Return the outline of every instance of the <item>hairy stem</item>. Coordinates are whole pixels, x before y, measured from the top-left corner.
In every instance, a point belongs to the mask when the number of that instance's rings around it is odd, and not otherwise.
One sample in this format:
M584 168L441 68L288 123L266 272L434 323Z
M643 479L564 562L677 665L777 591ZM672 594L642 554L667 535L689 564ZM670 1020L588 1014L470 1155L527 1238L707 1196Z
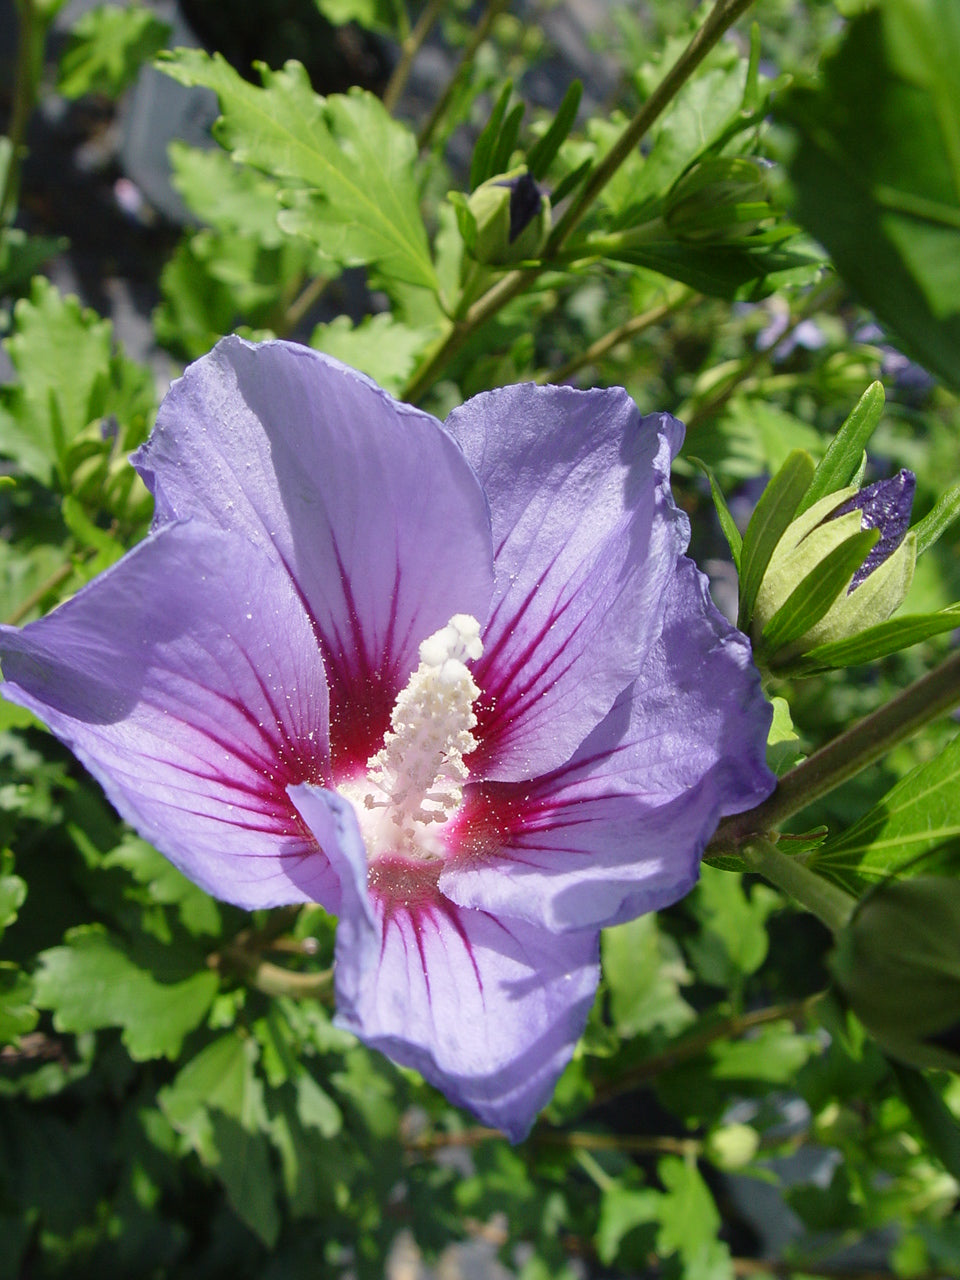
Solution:
M766 833L858 774L931 721L960 703L960 653L955 653L938 667L915 682L886 705L865 717L782 777L772 795L757 808L723 820L706 851L707 856L739 852L744 843Z

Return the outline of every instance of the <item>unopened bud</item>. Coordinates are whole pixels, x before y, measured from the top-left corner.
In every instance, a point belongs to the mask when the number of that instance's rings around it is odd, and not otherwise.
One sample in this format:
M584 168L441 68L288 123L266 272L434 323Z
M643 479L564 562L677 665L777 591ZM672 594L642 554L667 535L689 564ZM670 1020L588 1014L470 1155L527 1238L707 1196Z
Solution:
M488 266L503 266L536 256L544 244L550 229L550 201L531 174L523 169L491 179L481 185L467 198L460 197L456 204L459 224L468 252L477 261Z
M852 1010L892 1057L919 1067L960 1071L960 880L930 875L891 881L864 897L846 927L838 935L831 966L839 986Z
M679 178L665 198L663 220L680 240L703 242L730 242L746 238L774 216L764 169L759 161L747 158L710 157L699 162Z

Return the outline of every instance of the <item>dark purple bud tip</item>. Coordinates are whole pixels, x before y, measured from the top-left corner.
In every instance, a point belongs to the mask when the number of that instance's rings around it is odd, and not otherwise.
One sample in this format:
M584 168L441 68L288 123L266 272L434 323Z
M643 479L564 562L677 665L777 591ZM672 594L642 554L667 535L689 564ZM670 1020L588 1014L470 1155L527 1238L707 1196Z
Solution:
M908 530L916 484L915 474L903 468L896 476L871 484L837 508L832 519L856 509L862 511L862 529L880 528L881 537L853 578L849 589L850 593L858 586L899 547Z
M509 216L510 220L508 240L510 244L514 243L528 225L540 212L542 201L542 192L536 181L528 171L502 185L510 187Z

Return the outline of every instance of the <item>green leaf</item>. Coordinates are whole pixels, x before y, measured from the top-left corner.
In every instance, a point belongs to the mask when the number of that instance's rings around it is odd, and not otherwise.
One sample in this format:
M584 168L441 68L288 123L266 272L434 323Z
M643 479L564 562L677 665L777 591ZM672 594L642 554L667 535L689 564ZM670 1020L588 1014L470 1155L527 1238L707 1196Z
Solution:
M767 918L780 904L780 896L763 884L754 884L748 893L740 876L710 867L704 867L697 888L688 900L695 915L703 924L702 932L690 940L687 946L688 952L701 977L713 985L724 986L735 981L738 975L747 975L756 971L764 961L768 951Z
M601 1261L608 1266L616 1260L623 1239L638 1226L655 1223L658 1219L662 1193L651 1189L638 1190L623 1187L614 1182L603 1192L595 1241L598 1255Z
M26 882L20 877L12 873L13 857L9 851L0 849L0 940L5 930L16 918L17 914L25 899L27 890Z
M884 879L892 873L907 874L911 864L922 870L921 856L947 844L955 845L960 837L960 740L954 739L934 758L920 765L893 787L874 808L838 838L828 842L811 856L809 865L857 890L864 881Z
M89 93L105 94L115 99L134 81L141 66L150 60L165 46L171 29L147 8L137 5L127 7L105 4L82 14L72 27L69 42L61 59L57 89L67 98L77 98Z
M850 484L858 470L868 441L879 423L885 404L885 395L882 383L875 381L866 390L831 442L816 470L812 481L798 508L797 514L801 514L826 495Z
M796 130L797 144L789 164L797 219L826 246L839 271L907 351L955 387L960 387L960 99L956 91L956 68L960 61L960 20L955 0L890 0L852 20L838 52L825 62L819 87L794 89L776 103L777 114Z
M15 295L23 288L49 258L64 251L68 244L67 239L41 236L29 236L18 227L0 228L0 293ZM0 157L0 177L4 169Z
M433 331L411 328L397 321L389 312L366 317L354 327L347 316L340 316L330 323L318 325L311 334L310 345L337 358L370 376L383 388L395 395L399 395L416 366L418 360L434 336Z
M742 539L719 485L711 469L698 458L690 456L687 459L705 473L710 485L711 493L721 528L727 541L735 567L739 574L741 561Z
M930 1148L940 1160L949 1174L956 1180L960 1180L960 1124L928 1077L916 1068L890 1059L889 1064L895 1077L901 1094Z
M185 877L171 862L145 841L129 832L117 847L105 856L101 864L104 870L119 868L127 871L139 888L138 896L144 903L175 907L183 926L194 936L217 936L221 927L221 911L215 900Z
M664 240L663 242L632 244L604 253L605 257L650 269L708 295L728 300L757 301L786 286L812 284L822 272L822 259L805 244L803 251L759 244L754 248L747 244L701 246ZM571 250L589 251L589 238L584 245L571 245Z
M743 631L749 627L758 590L776 545L792 520L799 504L814 474L814 463L809 454L802 450L794 450L767 485L749 522L743 541L738 625Z
M942 497L933 508L914 528L917 541L917 555L919 556L933 545L960 514L960 483Z
M477 139L471 161L469 180L469 189L472 191L495 175L497 171L493 166L493 158L502 125L513 89L512 82L508 81L501 90L489 119Z
M399 33L399 17L404 7L403 0L314 0L318 10L336 27L353 21L365 29L396 37Z
M669 1155L658 1162L658 1175L666 1190L658 1206L660 1226L657 1237L657 1251L662 1257L677 1253L685 1264L689 1264L716 1246L721 1220L712 1196L695 1164ZM733 1280L733 1271L728 1254L725 1261L714 1273L710 1280ZM690 1275L685 1266L684 1277Z
M238 165L223 150L194 147L175 141L169 147L173 184L182 196L188 208L201 220L223 231L238 232L254 237L264 247L275 248L284 240L284 234L278 223L280 208L280 186L275 180L255 170Z
M218 53L212 58L196 49L181 49L162 58L158 66L183 84L205 86L217 93L222 113L216 127L218 139L240 161L288 182L281 195L288 207L280 215L281 226L311 240L323 255L342 266L374 265L384 276L437 291L437 281L420 212L415 170L417 153L415 138L407 127L392 119L376 96L358 89L324 98L314 93L303 65L290 61L278 72L261 65L262 89L243 80Z
M29 976L12 963L0 961L0 1044L16 1044L21 1036L33 1030L40 1015L33 1004L33 984Z
M774 713L767 741L766 757L768 766L779 776L794 765L801 757L800 741L792 720L789 703L782 697L775 696L770 699Z
M762 629L762 647L771 653L787 646L801 637L823 618L835 600L849 585L850 581L880 537L879 528L870 528L851 535L826 555L819 563L795 588Z
M111 325L80 305L75 297L63 298L44 277L34 279L30 297L21 299L14 309L15 331L5 344L20 381L0 389L0 452L14 459L24 471L49 486L56 476L63 488L69 490L73 465L80 460L69 453L85 429L94 424L95 441L84 442L83 455L89 454L89 446L106 455L111 446L100 439L99 420L112 413L132 427L132 434L123 436L131 448L144 437L153 402L152 375L113 350Z
M507 114L496 142L496 146L490 161L494 175L508 171L513 153L516 147L521 123L525 112L525 105L521 102L516 104Z
M568 136L574 124L582 96L583 87L581 80L574 80L569 86L548 129L528 151L526 159L527 167L532 176L539 180L545 176L563 143Z
M791 670L803 674L864 664L905 649L930 637L960 628L960 603L933 614L900 616L866 629L853 637L816 646L791 663Z
M798 1071L818 1049L815 1036L797 1032L791 1022L785 1020L758 1028L751 1036L733 1041L719 1041L710 1047L709 1055L712 1060L711 1075L717 1081L745 1080L770 1085L787 1085L794 1082Z
M113 1026L122 1028L122 1040L136 1062L163 1056L173 1059L179 1054L184 1036L198 1025L206 1013L220 983L216 974L206 970L182 977L183 967L170 966L176 975L168 982L139 967L116 941L99 925L83 925L68 932L65 944L40 953L40 968L35 976L36 1002L39 1008L52 1010L56 1030L77 1033Z
M256 1073L256 1043L235 1030L212 1042L181 1070L172 1084L159 1091L158 1100L165 1117L223 1182L230 1203L249 1227L269 1246L276 1242L280 1227L266 1130L269 1126L261 1082Z
M693 981L677 944L658 928L656 915L648 914L622 925L604 930L601 938L604 982L609 994L611 1015L619 1036L626 1038L662 1027L671 1037L695 1020L694 1011L680 994L680 987Z

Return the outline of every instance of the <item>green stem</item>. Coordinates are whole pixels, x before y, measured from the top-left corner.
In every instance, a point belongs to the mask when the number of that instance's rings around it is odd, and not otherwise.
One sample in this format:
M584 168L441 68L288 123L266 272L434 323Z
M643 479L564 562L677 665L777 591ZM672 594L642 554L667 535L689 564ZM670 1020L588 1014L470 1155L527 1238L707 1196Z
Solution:
M428 147L439 124L443 118L460 84L469 72L476 52L487 37L496 19L507 7L509 0L488 0L487 6L462 53L454 72L420 132L417 141L419 150L423 151Z
M874 763L929 722L960 704L960 653L955 653L938 667L915 682L890 702L864 718L782 777L772 795L755 809L723 820L707 850L707 855L740 852L743 844L769 831L832 791Z
M717 4L684 51L596 168L575 200L555 226L538 265L510 271L469 309L465 318L454 325L436 345L404 389L402 399L416 402L429 390L447 364L462 348L476 330L522 292L556 259L564 242L603 189L724 33L752 4L754 0L718 0ZM435 126L428 121L427 139Z
M651 95L622 132L611 149L590 175L571 204L555 226L547 245L547 255L555 253L585 215L597 197L703 60L725 33L752 4L754 0L717 0L716 5L677 60L656 87Z
M741 851L749 869L756 872L817 917L834 934L839 933L849 921L857 902L855 897L812 871L797 858L783 854L771 841L758 837L745 845Z
M27 125L35 104L40 60L45 30L35 7L34 0L17 0L20 25L12 109L8 134L10 149L7 166L0 189L0 229L13 219L18 193L20 168L23 156Z
M401 55L385 89L382 100L385 107L389 112L393 112L406 84L414 59L445 7L446 0L431 0L424 9L414 27L401 42Z
M554 370L544 370L533 379L539 385L563 382L581 369L598 361L616 346L640 334L670 314L686 299L693 296L685 288L672 294L666 302L626 321L597 340L582 352Z

